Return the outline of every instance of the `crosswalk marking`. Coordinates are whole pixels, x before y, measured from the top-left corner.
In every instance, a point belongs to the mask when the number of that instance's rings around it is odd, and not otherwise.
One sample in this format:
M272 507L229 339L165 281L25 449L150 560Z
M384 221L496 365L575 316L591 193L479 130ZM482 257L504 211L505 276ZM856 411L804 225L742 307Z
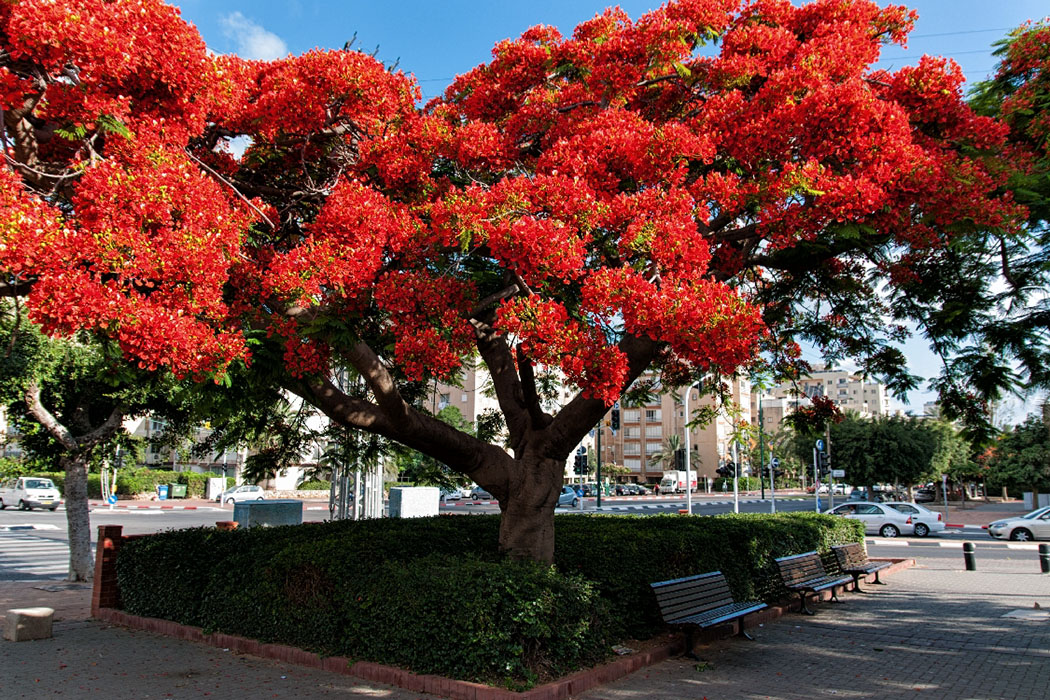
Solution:
M0 533L0 579L13 580L26 576L39 577L62 577L68 572L69 562L69 550L67 542L19 532Z

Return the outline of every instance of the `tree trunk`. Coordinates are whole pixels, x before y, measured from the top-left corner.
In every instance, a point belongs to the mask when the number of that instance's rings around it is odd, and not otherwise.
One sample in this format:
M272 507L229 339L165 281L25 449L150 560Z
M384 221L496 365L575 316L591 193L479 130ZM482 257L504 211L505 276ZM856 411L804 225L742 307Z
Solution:
M65 481L65 505L67 517L68 538L70 553L69 573L67 579L71 581L91 581L93 576L93 560L90 543L90 529L89 506L87 490L87 461L83 458L67 458L62 460L66 476Z
M517 462L519 477L500 499L501 518L499 538L500 549L510 558L521 560L527 559L553 564L554 550L554 514L563 479L565 461L547 458L526 458Z

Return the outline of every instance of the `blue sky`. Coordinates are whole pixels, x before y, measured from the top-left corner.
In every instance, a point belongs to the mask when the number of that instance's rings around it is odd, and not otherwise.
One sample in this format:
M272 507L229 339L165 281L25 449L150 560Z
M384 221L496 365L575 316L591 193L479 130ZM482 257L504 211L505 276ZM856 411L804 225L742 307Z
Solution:
M305 0L260 1L236 0L187 0L178 3L186 20L196 25L210 49L220 53L235 53L246 58L269 59L314 48L340 48L357 33L355 46L390 64L398 60L400 69L415 76L427 100L441 94L454 77L489 59L494 43L517 36L530 26L549 23L567 35L580 22L603 10L609 4L592 0L530 0L524 3L501 0L405 0L395 3L355 0L328 2ZM968 81L975 82L991 75L995 66L991 44L1028 19L1038 20L1050 13L1046 0L915 0L903 3L920 13L907 50L895 46L885 49L879 67L891 69L915 63L922 54L951 57L961 66ZM918 338L905 347L914 372L925 377L937 375L937 361ZM626 0L619 5L634 19L660 3L653 0ZM930 392L912 392L908 406L920 413L924 402L932 399ZM1016 404L1011 422L1020 421L1030 407ZM816 353L806 352L807 359L817 360Z

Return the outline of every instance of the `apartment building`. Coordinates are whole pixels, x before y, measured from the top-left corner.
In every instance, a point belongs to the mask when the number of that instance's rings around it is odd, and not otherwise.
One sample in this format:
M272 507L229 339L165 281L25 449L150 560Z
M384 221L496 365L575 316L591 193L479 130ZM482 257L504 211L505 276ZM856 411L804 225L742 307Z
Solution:
M786 409L794 410L794 400L822 396L830 398L843 410L851 410L864 417L891 415L890 400L885 385L874 381L867 381L861 375L849 371L829 369L822 365L815 365L810 375L794 383L788 382L779 385L771 390L768 395L763 396L763 413L767 409L766 399L791 399L780 404L772 401L768 406L774 411L778 405Z
M611 410L601 424L602 463L623 465L629 473L618 480L648 484L658 483L664 470L674 468L671 464L655 459L667 450L667 440L673 435L679 436L680 443L684 448L686 425L689 421L686 415L685 388L672 394L662 394L643 406L620 406L620 429L614 432L611 427ZM752 421L753 398L749 380L742 378L730 380L732 402L739 409L736 418L722 406L717 412L717 417L706 425L691 427L689 431L689 446L694 451L690 466L698 474L698 484L702 487L705 477L713 481L717 476L715 470L731 456L734 421ZM688 412L693 415L702 408L719 408L714 397L708 395L702 396L697 389L691 388L688 400Z

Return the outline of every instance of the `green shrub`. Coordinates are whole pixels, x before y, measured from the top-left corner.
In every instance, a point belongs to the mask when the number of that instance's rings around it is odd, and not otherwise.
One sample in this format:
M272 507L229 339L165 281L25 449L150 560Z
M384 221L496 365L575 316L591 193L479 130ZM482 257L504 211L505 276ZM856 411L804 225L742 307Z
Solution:
M348 521L232 531L205 529L171 531L131 541L119 551L118 574L124 606L128 612L349 657L399 665L415 671L517 686L593 663L605 654L610 643L649 636L663 627L649 583L721 569L738 599L759 598L770 601L784 597L772 558L816 549L827 557L831 545L863 538L859 522L811 513L777 515L732 515L705 517L556 516L555 569L502 561L498 551L499 516Z
M302 483L297 486L297 490L307 490L328 491L331 487L331 482L322 480L310 480Z

